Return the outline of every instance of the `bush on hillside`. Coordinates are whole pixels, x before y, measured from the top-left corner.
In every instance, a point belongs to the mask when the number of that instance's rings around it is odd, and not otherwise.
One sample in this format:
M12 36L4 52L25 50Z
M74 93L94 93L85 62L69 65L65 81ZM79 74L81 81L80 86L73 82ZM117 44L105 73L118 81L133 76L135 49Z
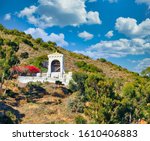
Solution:
M45 42L41 43L41 46L44 48L48 48L49 46L49 44Z
M102 70L101 69L97 67L92 64L87 64L87 63L83 61L78 61L80 62L76 62L75 65L85 71L90 72L102 72Z
M86 73L85 73L81 75L80 73L75 73L77 74L73 74L73 79L74 83L73 84L75 87L72 86L74 93L78 93L78 95L74 100L75 102L71 102L72 107L77 103L76 101L80 100L80 103L85 104L85 102L90 104L87 106L83 108L84 113L96 123L134 123L138 122L139 119L143 119L148 122L150 122L150 109L149 111L150 103L150 91L149 82L145 81L145 79L140 78L131 83L127 83L120 88L120 85L116 84L115 85L116 81L114 81L96 73L92 74L87 74L87 76L85 77L80 77L86 75ZM119 90L119 95L118 93L116 90Z
M56 42L48 41L47 43L52 47L57 47L57 46Z
M0 40L0 46L4 45L3 39L1 37Z
M20 63L20 61L16 55L12 55L9 60L8 62L9 66L12 66L16 65Z
M101 59L96 59L99 60L101 62L106 62L108 61L104 58L99 58Z
M142 71L141 74L144 76L146 76L150 78L150 67L148 67Z
M79 113L83 113L84 111L84 104L81 100L80 97L77 97L73 99L69 99L67 105L69 111L77 113L78 112Z
M43 66L43 62L46 61L47 61L47 55L44 55L40 56L31 61L30 64L31 64L38 67L39 68L43 71L48 70L44 67L46 66Z
M83 117L79 115L79 117L78 115L75 119L75 123L78 124L86 124L87 122L86 118L85 120L84 118L85 117Z
M0 25L0 29L2 32L5 28L1 23Z
M31 41L27 39L23 38L22 40L23 42L31 47L33 47L33 45Z
M35 38L35 42L38 44L42 44L43 42L42 38L37 38L36 40Z
M18 123L16 115L11 111L9 110L5 112L3 116L1 114L0 117L0 123L7 124L14 124Z
M22 53L21 53L20 57L24 59L28 58L29 56L28 52L24 52Z
M14 41L6 40L5 43L13 49L11 50L17 52L19 49L19 44L18 43Z

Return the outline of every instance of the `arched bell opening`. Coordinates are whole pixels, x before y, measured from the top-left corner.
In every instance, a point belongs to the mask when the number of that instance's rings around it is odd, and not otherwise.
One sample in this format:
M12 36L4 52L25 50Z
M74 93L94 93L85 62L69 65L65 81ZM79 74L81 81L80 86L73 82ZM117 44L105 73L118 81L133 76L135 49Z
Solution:
M51 67L51 72L60 72L60 61L56 60L55 60L53 62L52 60Z

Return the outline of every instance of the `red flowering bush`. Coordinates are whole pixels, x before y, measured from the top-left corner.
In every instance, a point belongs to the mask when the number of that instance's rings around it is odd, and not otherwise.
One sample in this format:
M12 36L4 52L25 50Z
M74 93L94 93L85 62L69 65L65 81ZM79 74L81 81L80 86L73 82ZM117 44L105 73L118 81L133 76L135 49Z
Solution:
M39 73L40 71L40 69L34 66L25 66L25 67L29 72L30 73Z
M27 74L33 74L41 72L40 71L40 69L34 66L13 66L11 69L12 74L20 74L18 75Z

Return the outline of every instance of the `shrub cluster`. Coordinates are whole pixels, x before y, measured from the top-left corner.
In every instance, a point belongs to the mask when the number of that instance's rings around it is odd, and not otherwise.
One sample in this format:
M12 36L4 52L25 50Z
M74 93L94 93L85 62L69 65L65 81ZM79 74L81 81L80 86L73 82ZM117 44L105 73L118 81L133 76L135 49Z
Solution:
M84 106L83 109L84 113L90 118L96 122L94 123L136 123L141 119L145 120L146 122L150 123L150 82L145 79L139 77L134 81L129 83L125 83L122 87L118 94L116 90L121 88L116 88L116 86L121 87L115 84L116 82L111 79L109 79L98 74L99 73L92 74L78 73L74 73L73 76L73 80L70 85L70 88L73 92L78 93L78 97L74 100L75 102L71 102L72 107L75 107L77 103L76 101L79 100L81 101L79 102L84 104L82 105L87 105L84 103L89 103L86 107Z
M92 64L87 64L87 63L83 61L78 61L80 62L76 62L75 65L85 71L90 72L102 72L102 70L94 65Z
M29 57L29 53L28 52L25 52L21 53L20 57L24 59L28 58Z

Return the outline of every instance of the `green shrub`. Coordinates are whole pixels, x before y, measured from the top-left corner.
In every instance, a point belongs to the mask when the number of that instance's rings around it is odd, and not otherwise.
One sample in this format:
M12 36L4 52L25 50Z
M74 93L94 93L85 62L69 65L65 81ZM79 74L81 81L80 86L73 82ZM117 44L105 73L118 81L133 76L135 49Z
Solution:
M43 62L46 61L47 61L47 55L43 55L41 56L40 56L36 58L35 59L30 61L29 63L39 68L43 71L47 71L47 69L43 67Z
M24 59L28 58L29 56L28 52L24 52L22 53L21 53L20 57Z
M0 25L0 29L2 32L5 28L1 23Z
M9 111L6 111L5 115L11 119L12 123L16 123L16 119L17 120L16 116L13 112Z
M68 100L67 106L70 111L73 112L83 113L84 111L84 104L79 98L78 96L77 98L71 99Z
M13 41L8 40L7 39L6 44L11 47L13 51L17 52L19 49L19 44L18 43Z
M79 117L78 115L75 119L75 123L78 124L86 124L87 122L87 120L83 118L83 117L79 115Z
M40 45L44 48L48 48L49 46L49 44L45 42L44 42Z
M33 45L31 41L27 39L23 38L22 41L26 44L32 47L33 47Z
M17 56L13 55L12 55L8 62L9 66L12 66L20 63L20 61Z
M97 67L92 64L87 64L87 63L83 61L78 61L80 62L76 62L75 65L85 71L90 72L102 72L102 70L101 69Z
M0 40L0 46L4 45L3 39L1 37Z
M61 85L62 85L62 82L58 80L54 82L56 83L54 84Z
M70 84L70 90L73 91L80 91L80 94L83 95L84 95L85 89L85 85L84 87L85 83L85 82L88 77L89 76L85 73L73 73L72 77L74 81L72 84L72 87Z
M14 30L9 30L9 34L16 35L17 36L21 36L21 35L26 33L22 32L21 32L16 29L12 29Z
M99 58L101 59L96 59L99 60L101 62L106 62L108 61L104 58Z
M56 42L54 42L48 41L48 44L52 47L57 47L57 46Z
M90 57L89 56L85 56L81 54L78 54L73 52L69 52L69 55L72 57L79 59L89 59Z
M32 39L32 35L31 34L27 34L26 36L28 39Z
M126 97L133 98L136 96L136 92L134 84L130 83L126 83L128 84L125 84L122 91L123 91L123 95Z
M43 42L42 38L38 38L34 41L38 44L42 44Z
M10 97L15 98L16 96L16 92L15 94L12 90L8 89L10 90L6 90L6 95Z
M9 110L7 111L6 112L5 110L4 115L0 115L0 123L5 124L14 124L18 123L16 115L11 111Z
M2 50L1 46L0 48L0 58L2 58L2 59L6 57L6 52Z
M141 74L144 76L150 77L150 67L148 67L142 71Z
M77 85L72 79L69 83L69 89L73 92L77 91L78 89Z

